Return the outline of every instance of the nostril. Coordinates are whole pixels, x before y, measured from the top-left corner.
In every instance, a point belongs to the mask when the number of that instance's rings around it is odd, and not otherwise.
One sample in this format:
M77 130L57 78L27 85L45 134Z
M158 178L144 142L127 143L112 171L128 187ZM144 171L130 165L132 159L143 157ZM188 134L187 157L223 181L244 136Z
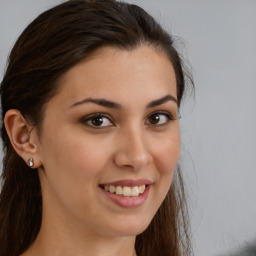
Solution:
M141 137L139 138L137 133L135 137L134 133L133 136L126 136L124 140L122 142L118 148L114 156L114 160L115 164L119 167L126 168L131 168L135 170L139 170L144 168L144 167L148 165L152 158L149 150L147 147L146 143L144 143Z

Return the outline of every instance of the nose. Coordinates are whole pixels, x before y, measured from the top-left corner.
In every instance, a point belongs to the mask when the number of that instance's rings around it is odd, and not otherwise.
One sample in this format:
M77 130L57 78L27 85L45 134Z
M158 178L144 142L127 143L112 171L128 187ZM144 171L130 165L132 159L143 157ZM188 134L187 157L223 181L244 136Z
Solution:
M152 160L153 159L147 142L145 136L142 131L134 130L136 131L131 131L121 135L119 141L118 145L120 145L117 149L115 153L114 160L115 164L119 167L124 168L124 167L133 169L134 170L140 170L146 167Z

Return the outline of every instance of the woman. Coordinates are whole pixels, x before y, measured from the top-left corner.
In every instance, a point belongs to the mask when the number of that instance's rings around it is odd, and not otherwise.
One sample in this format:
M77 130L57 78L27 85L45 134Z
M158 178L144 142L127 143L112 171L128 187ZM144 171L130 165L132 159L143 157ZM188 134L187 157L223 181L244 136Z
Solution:
M180 141L179 133L178 112L185 87L185 72L179 55L173 45L173 40L150 15L137 6L110 0L72 0L59 5L43 13L28 26L18 39L10 54L8 66L1 85L2 115L3 120L2 135L4 151L3 172L2 177L3 183L0 201L0 256L81 255L119 255L126 256L173 255L178 256L191 254L188 232L185 203L181 174L177 167Z

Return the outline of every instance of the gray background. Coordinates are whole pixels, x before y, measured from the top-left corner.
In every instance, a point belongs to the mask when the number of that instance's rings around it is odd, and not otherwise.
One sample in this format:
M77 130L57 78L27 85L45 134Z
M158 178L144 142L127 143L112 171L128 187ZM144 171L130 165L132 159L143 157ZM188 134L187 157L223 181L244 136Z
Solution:
M181 121L182 141L182 159L188 191L195 256L205 256L224 255L230 251L237 250L256 238L256 169L255 165L256 125L256 105L255 101L256 91L255 77L256 59L256 0L148 0L140 1L129 1L143 7L159 20L161 24L171 32L184 39L185 47L181 43L179 48L190 61L193 71L196 88L196 99L191 98L183 108ZM38 14L56 4L63 2L59 0L0 0L0 80L3 74L7 56L15 40L29 22L33 20Z

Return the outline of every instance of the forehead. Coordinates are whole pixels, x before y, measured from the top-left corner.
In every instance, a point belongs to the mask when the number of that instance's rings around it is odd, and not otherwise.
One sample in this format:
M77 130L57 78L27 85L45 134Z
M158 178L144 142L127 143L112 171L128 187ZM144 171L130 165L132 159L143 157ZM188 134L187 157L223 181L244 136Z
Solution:
M110 47L105 47L96 51L88 58L73 67L65 73L60 81L60 85L59 96L66 97L67 102L79 100L85 97L106 97L115 100L118 98L124 100L130 96L141 98L149 97L154 98L161 97L165 94L171 94L176 98L176 83L175 74L171 63L166 54L152 47L146 46L141 46L131 50L126 50Z

